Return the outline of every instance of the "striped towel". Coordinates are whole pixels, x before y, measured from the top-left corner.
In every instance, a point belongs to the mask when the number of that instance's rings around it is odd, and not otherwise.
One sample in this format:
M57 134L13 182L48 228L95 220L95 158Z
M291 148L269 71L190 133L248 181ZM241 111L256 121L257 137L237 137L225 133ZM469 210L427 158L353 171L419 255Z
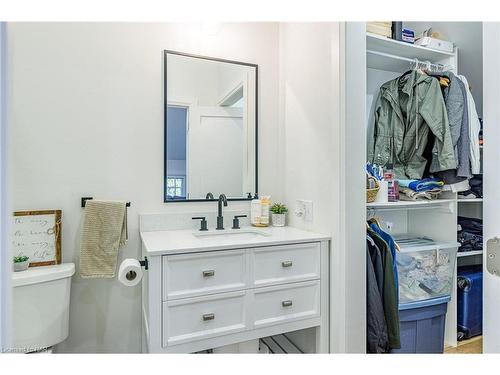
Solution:
M128 238L127 227L126 202L111 202L107 201L87 200L85 207L81 241L80 256L80 274L82 278L111 278L115 277L118 249L125 244Z

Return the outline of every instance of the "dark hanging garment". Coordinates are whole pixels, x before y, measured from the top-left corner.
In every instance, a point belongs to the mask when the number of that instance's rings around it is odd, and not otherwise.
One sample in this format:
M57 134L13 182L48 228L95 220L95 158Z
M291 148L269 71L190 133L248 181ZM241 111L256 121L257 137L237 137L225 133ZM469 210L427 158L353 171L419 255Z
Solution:
M388 233L382 230L377 221L373 219L368 221L370 228L378 234L387 244L391 252L393 259L393 269L396 288L398 292L398 279L397 262L396 258L397 254L396 248L396 244L392 236ZM398 295L399 297L399 292Z
M382 258L380 250L370 236L367 235L367 249L369 252L372 264L374 271L379 291L381 297L383 293L383 284L384 276L382 262Z
M367 281L366 290L367 302L366 306L367 310L366 314L367 318L367 353L384 353L389 351L387 328L381 296L375 274L374 266L371 258L369 241L367 239Z
M382 262L384 277L382 298L383 302L384 311L388 334L389 346L392 349L397 349L401 348L400 339L399 302L398 295L393 267L393 258L389 246L377 233L370 229L368 229L368 233L380 250L382 257Z

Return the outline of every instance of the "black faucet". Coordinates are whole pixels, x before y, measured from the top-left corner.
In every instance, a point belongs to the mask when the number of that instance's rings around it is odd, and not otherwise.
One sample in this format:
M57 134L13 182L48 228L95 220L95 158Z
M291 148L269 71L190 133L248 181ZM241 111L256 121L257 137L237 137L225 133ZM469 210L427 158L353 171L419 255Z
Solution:
M206 195L206 200L210 200L209 199L213 200L214 198L213 194L210 192L209 191Z
M224 228L224 224L222 212L222 205L223 203L225 207L226 206L228 205L226 196L224 194L220 194L218 201L218 208L217 225L216 229L219 230L223 230Z

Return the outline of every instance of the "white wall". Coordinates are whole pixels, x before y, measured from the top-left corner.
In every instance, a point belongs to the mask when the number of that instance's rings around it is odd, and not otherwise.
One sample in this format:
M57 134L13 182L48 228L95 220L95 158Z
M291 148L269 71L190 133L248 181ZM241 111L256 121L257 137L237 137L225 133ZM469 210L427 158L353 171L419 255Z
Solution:
M339 67L332 57L332 38L338 38L338 24L326 23L281 24L281 74L282 125L284 129L285 150L284 158L286 202L292 210L288 216L290 225L305 229L323 232L328 234L332 234L332 211L334 207L334 175L337 167L335 163L337 151L335 147L338 124L334 109L336 98L334 91L334 77L338 72ZM307 222L293 214L297 199L313 200L313 221Z
M348 36L342 23L302 23L298 24L282 24L280 28L280 99L282 135L286 143L282 157L285 174L285 198L290 208L289 221L291 225L308 230L323 232L332 236L331 257L330 352L363 352L365 348L365 286L364 275L366 254L364 247L364 177L363 168L365 160L364 145L365 122L364 95L358 95L356 100L346 103L345 97L360 89L364 92L365 72L364 24L355 24L356 32ZM304 199L313 201L313 219L310 223L293 215L296 199ZM344 40L348 40L352 51L359 45L360 55L347 54ZM343 74L351 74L358 71L358 77L349 82L343 82Z
M63 262L78 262L81 217L80 196L132 201L129 211L129 243L120 251L119 261L126 257L137 257L139 253L138 213L165 212L175 213L216 207L214 203L163 203L163 50L167 49L250 62L259 64L259 158L259 193L268 193L278 200L283 198L283 180L280 175L278 114L278 23L220 24L216 34L206 34L200 24L8 23L8 90L10 101L8 107L12 168L10 179L12 191L11 199L15 210L32 209L63 209ZM58 350L65 352L140 352L140 288L124 288L115 280L85 280L75 275L73 280L70 319L70 337ZM248 207L248 203L229 203L230 208Z
M216 62L199 59L171 54L169 54L167 60L167 79L168 83L167 88L167 97L169 102L193 103L194 105L211 106L216 105L218 100L219 74L219 68Z
M482 22L404 22L404 26L416 31L418 33L430 27L436 31L443 35L443 39L449 40L455 43L458 48L458 70L459 74L465 75L472 89L472 93L475 99L478 113L481 118L483 111L483 61Z
M290 209L288 216L288 224L303 229L321 232L331 235L335 233L337 202L335 194L334 176L338 168L337 162L338 142L338 94L334 89L338 83L339 66L334 49L335 41L340 38L338 24L330 23L315 24L311 23L287 23L280 26L280 122L285 146L281 157L285 174L285 191L286 203ZM294 215L297 199L311 200L313 204L313 219L310 223ZM293 341L300 342L302 350L309 353L315 350L315 332L309 332L289 335ZM331 299L330 308L336 303ZM330 322L332 329L335 323Z

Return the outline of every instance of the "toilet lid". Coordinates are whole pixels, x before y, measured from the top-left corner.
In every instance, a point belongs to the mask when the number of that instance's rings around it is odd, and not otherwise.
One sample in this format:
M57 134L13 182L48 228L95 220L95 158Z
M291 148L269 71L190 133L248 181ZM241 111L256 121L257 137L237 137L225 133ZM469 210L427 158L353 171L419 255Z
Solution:
M72 263L65 263L58 265L46 266L42 266L30 268L24 271L16 272L12 272L12 286L15 287L44 282L51 281L63 278L70 277L75 273L75 265Z

